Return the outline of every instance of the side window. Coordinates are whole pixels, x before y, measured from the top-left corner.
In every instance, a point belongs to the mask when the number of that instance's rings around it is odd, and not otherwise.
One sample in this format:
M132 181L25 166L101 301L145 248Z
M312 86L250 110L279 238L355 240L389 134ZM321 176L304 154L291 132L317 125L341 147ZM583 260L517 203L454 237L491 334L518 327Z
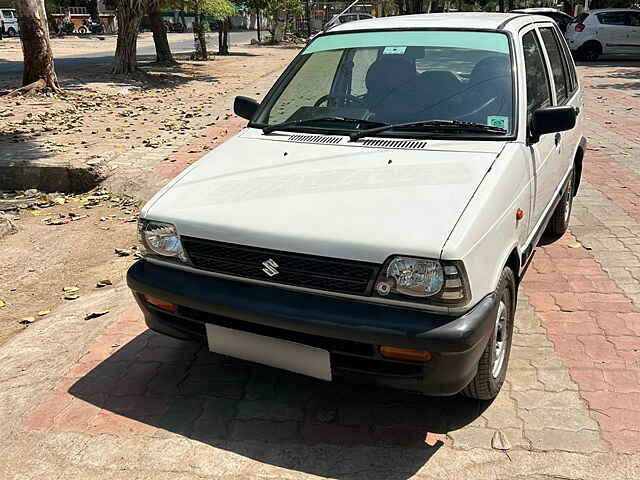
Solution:
M640 26L640 13L632 12L628 12L627 15L627 25L631 26L636 27Z
M373 63L377 60L379 49L377 48L368 48L366 49L360 48L355 51L353 58L353 66L351 78L351 95L360 96L367 93L367 89L365 81L367 72Z
M566 67L559 45L552 28L547 27L539 29L548 55L554 80L555 90L558 105L565 103L568 97L569 86L568 85Z
M626 25L626 12L610 12L608 13L601 13L597 15L598 18L601 24L612 25Z
M270 110L268 120L272 123L277 123L289 120L297 113L301 105L313 106L321 98L330 93L337 67L343 53L343 49L313 53L300 68L295 77L287 86Z
M541 53L541 49L534 31L529 31L522 38L525 61L527 96L527 108L529 113L539 108L551 105L551 97L548 77L545 64Z

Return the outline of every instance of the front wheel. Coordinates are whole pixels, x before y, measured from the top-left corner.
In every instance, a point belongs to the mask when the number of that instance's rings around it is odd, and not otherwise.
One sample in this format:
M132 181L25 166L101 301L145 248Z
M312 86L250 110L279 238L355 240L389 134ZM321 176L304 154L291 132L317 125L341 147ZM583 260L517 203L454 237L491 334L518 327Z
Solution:
M493 332L479 362L476 375L468 385L463 389L462 394L468 397L480 400L490 400L497 396L505 380L512 341L514 322L516 290L516 283L514 273L509 267L505 267L502 272L496 292L498 299L498 307L494 322Z
M9 27L7 30L7 35L10 37L15 37L17 35L17 31L12 27Z

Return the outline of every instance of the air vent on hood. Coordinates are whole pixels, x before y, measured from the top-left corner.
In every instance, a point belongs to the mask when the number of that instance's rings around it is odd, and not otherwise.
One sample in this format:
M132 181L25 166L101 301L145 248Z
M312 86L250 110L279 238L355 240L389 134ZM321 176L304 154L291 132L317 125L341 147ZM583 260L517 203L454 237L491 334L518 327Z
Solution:
M330 144L335 144L340 143L342 139L341 137L321 135L293 135L289 137L289 141L304 143Z
M427 141L396 140L376 139L368 139L361 142L363 146L385 148L408 149L424 149L427 145Z

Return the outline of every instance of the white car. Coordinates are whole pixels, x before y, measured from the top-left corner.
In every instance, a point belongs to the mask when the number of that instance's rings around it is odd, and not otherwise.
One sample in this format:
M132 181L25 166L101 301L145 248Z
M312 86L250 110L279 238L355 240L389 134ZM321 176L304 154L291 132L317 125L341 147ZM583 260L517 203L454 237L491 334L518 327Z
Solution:
M566 36L570 48L580 60L595 61L602 55L624 55L640 57L640 9L602 9L584 12L577 16L572 24L567 27Z
M129 269L128 281L151 329L170 336L207 342L211 351L286 369L326 380L344 376L438 396L462 393L478 399L495 398L505 378L512 338L518 284L543 232L560 236L567 228L573 200L580 180L585 143L581 128L583 96L567 46L555 23L546 17L510 14L462 13L390 17L343 24L314 38L291 63L260 104L245 97L236 97L235 113L251 121L245 129L179 175L149 201L140 213L139 232L144 258Z
M0 9L0 28L4 27L3 33L8 36L13 37L17 35L19 31L17 16L15 9Z

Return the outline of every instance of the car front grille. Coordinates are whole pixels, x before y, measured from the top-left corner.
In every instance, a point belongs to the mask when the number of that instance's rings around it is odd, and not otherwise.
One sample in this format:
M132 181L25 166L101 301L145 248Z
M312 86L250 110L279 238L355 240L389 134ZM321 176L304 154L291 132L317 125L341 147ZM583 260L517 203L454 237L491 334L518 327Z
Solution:
M337 259L244 246L188 237L181 237L183 245L189 258L195 267L212 272L282 284L314 289L358 295L369 295L378 272L379 265L363 262ZM263 263L270 260L276 265L270 273L277 272L272 277L262 269L270 269Z

